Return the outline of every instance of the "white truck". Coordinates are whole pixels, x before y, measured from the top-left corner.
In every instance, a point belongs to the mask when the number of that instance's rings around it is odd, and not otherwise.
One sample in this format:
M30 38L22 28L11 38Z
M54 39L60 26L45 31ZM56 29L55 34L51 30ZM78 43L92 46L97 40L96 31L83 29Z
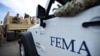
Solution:
M52 15L49 15L49 12L53 2L55 1L53 0L49 0L49 2L46 9L45 10L42 6L38 5L37 13L37 17L40 18L40 24L36 24L36 25L29 28L26 32L22 32L20 35L21 39L19 41L20 55L23 56L100 56L100 5L92 7L84 11L73 17L56 17ZM61 3L62 4L64 4L63 0L55 0Z

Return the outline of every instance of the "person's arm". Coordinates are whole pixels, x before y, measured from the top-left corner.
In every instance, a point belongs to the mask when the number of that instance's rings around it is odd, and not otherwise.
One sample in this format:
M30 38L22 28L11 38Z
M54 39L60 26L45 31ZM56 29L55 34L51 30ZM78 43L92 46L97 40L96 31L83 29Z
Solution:
M72 0L71 2L67 2L66 4L56 11L55 10L54 15L59 17L68 16L73 16L82 11L86 9L87 8L88 8L97 4L100 4L100 0Z

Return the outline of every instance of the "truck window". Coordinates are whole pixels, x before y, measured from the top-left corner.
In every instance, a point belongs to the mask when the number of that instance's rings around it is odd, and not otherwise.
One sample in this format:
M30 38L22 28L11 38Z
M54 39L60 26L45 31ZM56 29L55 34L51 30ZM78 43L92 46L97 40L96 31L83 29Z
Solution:
M50 10L49 15L53 14L54 12L55 11L60 8L59 5L62 6L59 2L55 1L52 5L51 9Z

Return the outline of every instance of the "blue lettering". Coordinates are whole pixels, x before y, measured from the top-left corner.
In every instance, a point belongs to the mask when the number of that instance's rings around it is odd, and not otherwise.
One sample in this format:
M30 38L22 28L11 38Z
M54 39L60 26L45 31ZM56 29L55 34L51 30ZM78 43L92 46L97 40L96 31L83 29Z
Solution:
M82 50L87 52L87 56L91 56L91 55L85 42L86 41L83 41L79 50L77 53L81 54L80 51L82 51ZM85 49L81 48L84 46Z
M63 40L62 45L62 49L65 49L66 46L67 51L71 45L71 49L72 47L71 51L74 52L75 52L74 49L74 41L76 40L71 40L70 44L68 45L67 46L66 42L64 38L62 38L62 42ZM65 47L64 48L64 46L65 46Z
M54 42L55 38L56 37L51 37L51 43L52 47ZM54 39L54 40L53 41L53 39Z
M65 39L63 38L55 37L51 37L51 46L54 46L60 48L69 50L70 47L72 49L69 51L76 53L75 48L74 50L75 46L74 45L76 40L71 40L69 44L67 44ZM87 56L91 56L91 54L87 46L85 41L83 41L77 53L80 54L81 54L81 51L85 51L87 54ZM84 47L84 48L83 49L83 47Z
M61 48L61 38L56 38L56 47Z

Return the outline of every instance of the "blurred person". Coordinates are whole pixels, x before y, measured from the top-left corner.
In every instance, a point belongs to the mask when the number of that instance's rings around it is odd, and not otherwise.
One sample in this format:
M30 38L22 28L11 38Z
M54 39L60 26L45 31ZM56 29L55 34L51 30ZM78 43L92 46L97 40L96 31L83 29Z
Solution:
M17 12L17 14L13 19L13 23L19 23L20 21L19 14Z
M81 12L91 7L98 5L100 5L100 0L71 0L70 2L66 2L66 4L54 12L54 15L60 17L73 16L79 13L80 12Z

